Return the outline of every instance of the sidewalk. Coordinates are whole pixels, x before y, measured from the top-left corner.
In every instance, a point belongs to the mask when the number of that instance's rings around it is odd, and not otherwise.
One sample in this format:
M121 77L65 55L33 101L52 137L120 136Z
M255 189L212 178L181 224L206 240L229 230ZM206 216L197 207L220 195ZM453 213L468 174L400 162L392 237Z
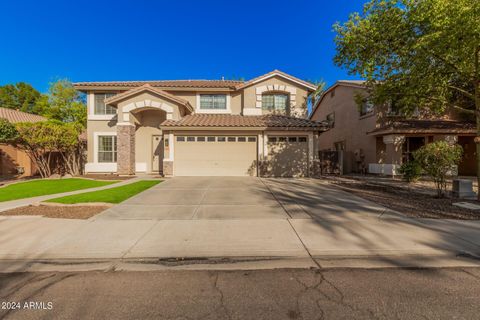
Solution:
M202 268L230 268L241 269L246 262L250 267L260 268L267 266L305 268L320 266L325 267L397 267L402 266L425 267L458 266L480 266L480 260L471 258L480 256L480 222L434 221L408 221L389 217L382 219L366 218L353 221L316 221L312 219L240 220L72 220L60 219L11 217L0 219L0 271L8 270L1 263L13 263L17 272L36 262L45 263L50 266L86 262L107 262L111 265L151 262L155 266L164 266L160 261L169 261L173 267Z

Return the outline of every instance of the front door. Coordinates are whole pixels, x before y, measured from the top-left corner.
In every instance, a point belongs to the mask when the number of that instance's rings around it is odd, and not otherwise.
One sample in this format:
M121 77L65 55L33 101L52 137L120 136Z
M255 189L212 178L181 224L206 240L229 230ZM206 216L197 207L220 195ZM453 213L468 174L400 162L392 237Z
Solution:
M152 172L158 173L161 174L163 173L163 168L162 163L164 155L163 152L163 140L161 135L153 135L152 138Z

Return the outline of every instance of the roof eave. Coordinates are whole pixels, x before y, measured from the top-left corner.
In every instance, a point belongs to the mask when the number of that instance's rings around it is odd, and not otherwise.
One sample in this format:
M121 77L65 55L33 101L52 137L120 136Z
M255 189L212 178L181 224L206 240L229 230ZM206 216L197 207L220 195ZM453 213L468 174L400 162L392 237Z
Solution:
M296 83L310 90L307 91L313 92L318 88L312 83L310 83L290 75L285 73L278 70L273 71L259 77L255 78L240 85L236 86L237 91L238 90L243 89L257 83L276 76L281 77Z

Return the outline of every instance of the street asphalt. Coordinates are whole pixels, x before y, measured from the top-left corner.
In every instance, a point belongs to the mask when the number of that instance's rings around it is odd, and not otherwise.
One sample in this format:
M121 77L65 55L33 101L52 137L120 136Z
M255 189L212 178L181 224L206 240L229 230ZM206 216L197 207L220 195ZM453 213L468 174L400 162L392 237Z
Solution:
M438 319L478 319L480 314L480 268L412 269L389 268L385 269L290 269L243 271L167 271L145 272L57 272L0 274L0 297L1 302L0 319L229 319ZM13 303L19 303L19 309L7 310Z

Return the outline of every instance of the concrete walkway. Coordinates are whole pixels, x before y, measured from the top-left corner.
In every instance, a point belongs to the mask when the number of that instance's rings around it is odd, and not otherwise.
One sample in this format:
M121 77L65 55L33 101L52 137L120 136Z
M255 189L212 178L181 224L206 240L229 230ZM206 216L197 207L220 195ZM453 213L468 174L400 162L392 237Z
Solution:
M480 260L470 258L480 256L480 222L421 219L410 219L372 203L325 184L320 180L296 179L218 178L200 177L196 178L173 178L153 187L89 220L7 217L0 218L0 263L26 261L22 268L47 261L58 261L56 265L49 262L50 267L60 268L68 260L106 262L117 267L119 263L144 261L149 261L162 268L167 264L188 268L216 267L221 268L300 267L399 266L480 266Z
M10 201L0 202L0 212L16 208L30 205L39 203L43 201L60 197L82 193L107 189L132 183L138 181L142 179L150 179L147 175L146 177L137 177L130 179L121 181L117 183L112 184L100 187L78 190L69 192L53 194L41 196L22 199L14 200Z

